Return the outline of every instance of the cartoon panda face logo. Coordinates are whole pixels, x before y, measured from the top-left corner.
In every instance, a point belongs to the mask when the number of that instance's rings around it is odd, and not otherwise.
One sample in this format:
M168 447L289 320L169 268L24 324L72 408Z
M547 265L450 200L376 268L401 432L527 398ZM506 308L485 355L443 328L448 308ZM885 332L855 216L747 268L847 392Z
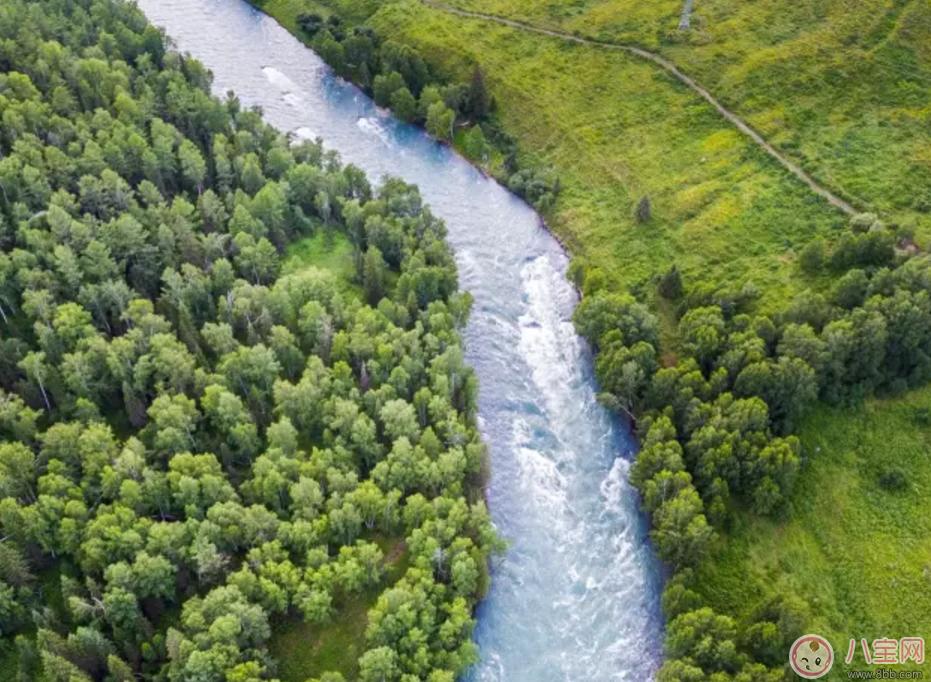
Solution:
M806 679L814 679L821 678L829 672L834 662L834 654L830 643L823 637L813 634L808 634L798 638L793 644L790 650L789 662L792 669L799 676Z

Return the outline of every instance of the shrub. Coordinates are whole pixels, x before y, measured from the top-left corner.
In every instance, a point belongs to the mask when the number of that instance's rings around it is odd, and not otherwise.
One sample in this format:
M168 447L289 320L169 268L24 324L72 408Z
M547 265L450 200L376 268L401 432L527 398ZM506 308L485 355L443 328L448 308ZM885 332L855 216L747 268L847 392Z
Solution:
M645 223L650 221L652 217L652 210L651 201L648 196L644 196L638 201L635 211L636 220L640 223Z
M852 269L845 274L835 285L833 291L833 296L835 303L841 307L849 310L863 303L868 289L869 283L868 277L864 271L860 269Z
M716 671L732 672L740 666L741 658L736 649L736 626L731 618L716 613L710 608L704 607L697 610L684 613L672 620L668 627L666 644L667 654L670 659L689 659L707 672Z
M483 163L487 163L489 156L490 148L480 125L474 125L465 135L463 141L463 150L467 157L471 159Z
M805 246L802 250L799 257L799 264L803 271L809 274L815 274L823 267L825 256L825 248L824 241L820 239L815 239Z
M526 168L513 173L508 180L508 187L539 210L546 211L551 207L559 190L559 179L553 171L535 168Z
M324 20L322 16L316 13L305 13L297 15L296 22L299 27L310 36L314 36L324 25Z
M882 488L888 491L896 492L904 490L908 485L908 480L906 472L900 467L896 465L889 465L881 472L878 478L878 482Z
M390 99L391 108L401 120L411 123L415 121L417 114L417 102L407 87L403 86L392 93Z
M869 231L879 222L876 214L870 213L860 213L852 217L849 222L849 227L852 232L859 233L864 233Z
M835 249L831 259L831 264L835 269L842 270L857 266L866 267L880 267L891 264L895 260L894 241L894 236L884 231L861 233L863 234L846 234L840 241Z

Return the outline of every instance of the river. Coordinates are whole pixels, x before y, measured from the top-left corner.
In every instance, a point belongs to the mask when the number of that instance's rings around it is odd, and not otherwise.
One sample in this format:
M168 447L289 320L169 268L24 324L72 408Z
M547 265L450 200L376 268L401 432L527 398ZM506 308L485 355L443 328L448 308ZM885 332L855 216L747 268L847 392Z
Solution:
M388 173L417 184L434 213L446 221L458 264L461 286L474 295L474 309L465 333L466 357L480 379L479 414L481 432L490 449L491 473L486 495L494 522L510 546L506 554L494 562L491 592L479 607L475 636L482 660L468 674L469 680L520 682L642 680L653 678L661 658L660 568L646 540L646 525L626 476L636 444L627 426L597 403L590 351L574 331L570 318L578 297L566 279L567 257L530 207L418 129L392 119L355 87L335 77L322 61L282 27L241 0L140 0L139 5L154 23L164 28L181 50L191 53L213 71L216 94L234 90L245 106L259 105L270 124L300 136L317 137L376 180Z

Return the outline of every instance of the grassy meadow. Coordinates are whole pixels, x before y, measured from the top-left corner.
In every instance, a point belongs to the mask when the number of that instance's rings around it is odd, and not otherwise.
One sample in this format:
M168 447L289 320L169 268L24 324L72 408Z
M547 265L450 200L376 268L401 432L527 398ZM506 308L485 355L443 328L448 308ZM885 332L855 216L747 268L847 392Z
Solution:
M289 245L286 251L281 270L283 275L292 274L311 267L328 272L333 275L342 292L350 295L362 297L362 290L357 281L352 244L344 234L334 231L328 234L322 229L316 231L314 235L300 240Z
M513 18L594 38L640 45L670 58L823 183L864 210L874 210L911 229L925 242L931 235L931 101L928 96L931 83L931 4L920 0L825 0L734 2L730 0L703 0L695 2L689 31L678 30L683 1L589 0L520 3L513 0L452 0L451 6Z
M804 286L793 260L797 251L815 235L827 236L844 222L839 214L797 182L716 114L706 103L654 66L629 55L559 41L476 20L467 20L409 2L387 6L370 20L384 35L402 35L446 71L463 74L478 62L486 70L493 95L499 103L499 119L533 163L556 168L563 190L548 222L566 242L574 255L601 269L609 281L622 288L642 283L676 263L686 278L702 276L724 283L752 279L774 305ZM643 225L634 219L634 206L645 195L652 201L652 219Z
M717 560L705 563L697 581L714 607L749 622L758 606L774 594L795 594L811 617L807 628L830 639L838 659L832 679L846 679L842 660L851 637L873 639L885 637L928 636L931 627L931 521L931 401L931 386L892 400L870 400L855 409L820 408L807 419L799 435L809 458L794 491L787 521L741 515L735 528L721 537L713 553ZM864 662L858 648L859 667Z

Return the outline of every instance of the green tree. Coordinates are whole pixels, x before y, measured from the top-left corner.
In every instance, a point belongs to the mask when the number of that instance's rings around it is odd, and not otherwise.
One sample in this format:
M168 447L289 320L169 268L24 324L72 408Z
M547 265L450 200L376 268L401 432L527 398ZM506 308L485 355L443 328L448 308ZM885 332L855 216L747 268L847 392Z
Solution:
M417 115L417 102L406 86L402 86L393 92L390 96L390 104L391 108L397 117L404 121L411 122L415 122Z
M243 188L248 194L253 195L257 193L265 183L265 178L259 160L255 154L251 153L245 156L240 173L240 180Z
M704 557L714 536L714 532L705 518L701 499L693 487L682 489L678 494L661 505L654 514L651 536L661 557L675 567L693 565Z
M470 81L467 99L467 106L465 112L474 121L485 119L489 115L491 100L486 88L484 71L477 65L473 70Z
M681 274L674 264L672 268L660 277L658 285L658 290L661 296L667 299L674 300L680 298L683 292L683 286Z
M736 643L736 630L734 622L726 616L717 614L710 608L704 607L695 611L686 612L676 618L670 623L666 643L667 654L671 660L679 659L692 662L701 669L707 672L721 671L726 672L735 672L740 666L743 657L738 653Z
M48 0L39 12L24 0L9 0L0 11L3 131L0 135L0 518L0 630L7 640L19 636L20 679L136 679L254 682L272 676L269 617L299 610L316 624L341 615L350 594L382 590L386 561L378 545L359 537L409 538L410 551L390 564L411 566L390 599L378 600L363 668L371 676L449 682L475 659L471 612L487 585L487 556L496 543L486 510L470 497L485 454L475 425L476 380L463 361L458 332L468 316L469 298L456 294L457 279L443 224L430 214L415 188L391 177L374 190L359 168L344 165L318 142L290 140L233 96L212 98L210 73L196 60L171 50L135 5L104 0ZM418 52L361 28L305 17L317 48L343 74L365 83L379 69L378 96L407 118L424 121L431 106L444 136L451 136L457 113L477 104L464 83L427 87L430 75ZM356 249L360 294L317 267L281 274L281 252L322 225L328 240L345 233ZM62 575L63 614L49 607L24 558L41 555L43 565ZM531 191L551 192L548 178L526 177Z
M46 385L48 370L45 363L46 355L44 352L30 352L20 361L19 366L39 388L43 401L48 412L52 412L52 407Z
M428 107L426 119L426 127L429 134L443 141L448 141L452 139L455 119L455 113L442 102L435 102Z
M735 395L747 397L758 396L765 401L769 409L770 417L777 431L790 432L817 397L818 387L815 371L804 361L796 357L782 357L776 362L759 362L749 365L741 371L734 384Z
M366 251L363 260L362 280L368 302L374 306L386 294L388 267L378 246L370 246Z
M726 337L726 331L725 322L720 308L706 306L689 310L682 318L679 323L679 332L688 353L694 357L706 368L711 365L723 348Z
M380 106L389 106L392 102L392 98L397 91L407 87L404 79L402 75L394 70L389 72L376 76L373 83L373 96L376 103Z
M359 660L359 671L360 679L364 682L391 682L400 678L396 652L388 647L383 646L367 650Z
M199 194L203 192L207 168L203 157L199 149L192 143L186 139L179 144L178 153L179 161L182 177L185 183Z
M843 275L834 285L832 295L835 303L841 307L849 310L862 305L866 296L869 285L869 280L865 272L859 269L852 269Z
M799 255L799 262L803 271L809 274L817 274L823 266L825 259L825 245L823 240L819 238L811 241L802 249Z
M487 163L489 159L491 151L491 147L487 141L480 125L473 125L463 139L463 148L465 153L469 158L482 163Z

